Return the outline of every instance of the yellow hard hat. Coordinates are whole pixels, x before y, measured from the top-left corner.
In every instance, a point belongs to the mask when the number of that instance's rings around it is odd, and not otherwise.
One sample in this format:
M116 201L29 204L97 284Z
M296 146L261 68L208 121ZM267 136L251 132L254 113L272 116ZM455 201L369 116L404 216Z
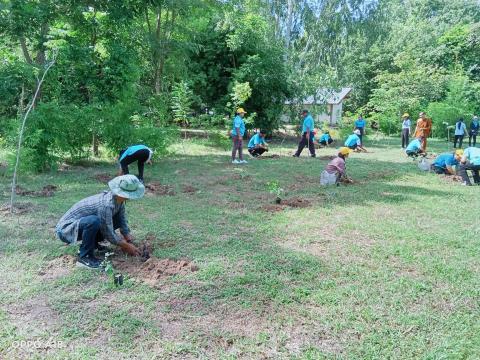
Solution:
M348 155L350 154L352 150L350 148L346 147L341 147L339 150L339 154L343 155L346 156L344 155Z
M243 113L246 114L247 112L241 107L239 108L238 108L236 112L239 114Z
M408 113L404 113L402 117L405 118L405 117L409 117L410 115Z
M455 151L455 155L458 156L463 156L464 152L463 149L459 149Z

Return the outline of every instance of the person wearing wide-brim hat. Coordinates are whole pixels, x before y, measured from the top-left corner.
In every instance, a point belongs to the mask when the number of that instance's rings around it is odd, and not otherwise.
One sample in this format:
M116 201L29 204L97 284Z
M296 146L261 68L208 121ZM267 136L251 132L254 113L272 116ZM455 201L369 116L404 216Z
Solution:
M139 199L143 197L145 189L143 185L135 175L124 175L113 178L108 184L110 190L81 200L71 207L61 218L55 228L58 238L69 245L81 240L79 255L77 261L77 265L93 269L99 269L101 262L94 254L95 250L101 248L100 242L106 240L120 247L129 255L136 256L140 255L140 250L131 243L133 239L129 229L125 213L125 201ZM115 229L120 229L121 237L116 233Z
M402 117L402 129L401 136L402 148L404 149L408 146L409 142L409 137L411 130L411 123L410 116L408 113L404 113Z

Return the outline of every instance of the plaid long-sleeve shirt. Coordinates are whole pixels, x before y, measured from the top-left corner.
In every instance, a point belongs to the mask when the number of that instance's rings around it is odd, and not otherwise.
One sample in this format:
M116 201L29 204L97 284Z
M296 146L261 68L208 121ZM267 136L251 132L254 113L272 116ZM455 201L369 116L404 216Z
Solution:
M113 217L117 215L120 227L120 231L124 236L130 233L125 215L125 208L124 204L118 204L110 191L104 191L104 192L84 199L72 206L62 217L56 226L56 233L62 240L70 243L74 243L78 240L79 225L80 219L87 216L94 215L98 216L100 220L100 230L105 240L117 245L122 240L115 232L113 224Z

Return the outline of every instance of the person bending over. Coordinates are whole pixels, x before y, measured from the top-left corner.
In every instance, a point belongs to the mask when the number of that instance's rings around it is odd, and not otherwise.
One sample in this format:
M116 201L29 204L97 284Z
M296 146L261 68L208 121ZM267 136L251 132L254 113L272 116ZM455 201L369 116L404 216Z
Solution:
M144 180L143 176L144 174L144 167L145 163L152 164L151 160L153 153L153 151L145 145L140 144L138 145L134 145L120 151L119 158L120 169L118 175L125 175L129 174L129 170L128 166L133 162L137 161L138 169L138 178L143 184Z
M410 142L405 150L406 155L410 157L415 158L419 156L420 155L424 154L424 151L422 149L422 138L421 137L417 138L416 138Z
M268 152L268 147L266 142L265 141L265 137L266 133L265 130L260 130L258 133L252 136L248 144L248 150L251 155L256 158L257 157L261 155L265 152Z
M462 177L463 185L471 186L472 185L469 177L467 173L467 169L471 171L473 175L474 182L476 185L480 185L480 178L479 174L480 166L480 148L473 147L469 147L465 149L459 165L459 175Z
M346 140L343 146L348 147L348 148L357 152L361 152L362 151L367 152L367 151L363 146L361 142L360 135L360 130L357 129L353 131L353 132Z
M145 187L135 175L124 175L112 179L108 184L110 190L86 198L73 205L61 218L55 228L57 236L63 243L72 244L81 241L80 249L76 265L92 269L99 269L101 262L95 255L95 250L101 247L100 242L106 240L113 244L118 246L129 255L136 256L140 255L139 249L130 243L133 239L129 229L125 213L125 201L143 198ZM120 229L121 237L116 233L115 229Z
M459 149L452 153L444 153L437 156L431 166L431 168L436 174L455 175L455 171L452 166L457 166L463 155L463 150Z
M331 136L330 135L329 130L326 130L321 136L319 139L319 145L325 147L326 147L332 143L333 143L333 140Z
M336 184L338 185L343 176L346 178L346 166L345 162L347 158L352 150L346 147L341 147L339 150L338 155L327 164L325 170L321 173L320 183L323 185L331 185Z

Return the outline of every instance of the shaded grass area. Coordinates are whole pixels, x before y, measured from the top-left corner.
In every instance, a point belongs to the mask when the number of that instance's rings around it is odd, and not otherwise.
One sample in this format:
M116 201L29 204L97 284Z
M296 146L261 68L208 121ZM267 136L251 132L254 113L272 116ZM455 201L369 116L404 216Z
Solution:
M58 218L77 200L105 189L105 185L95 179L98 174L115 174L114 165L101 163L88 167L73 167L63 172L21 177L20 184L35 190L52 183L60 188L53 198L24 197L18 200L30 202L32 212L18 216L1 215L0 222L0 320L0 353L8 358L31 355L55 358L299 358L477 358L480 353L479 280L478 189L457 186L436 175L422 172L394 146L396 140L388 139L367 143L370 153L352 155L347 164L348 173L358 182L354 185L325 188L319 187L319 175L327 160L290 157L296 144L286 142L271 149L281 158L261 161L252 160L247 166L235 167L229 164L228 154L203 140L194 140L175 146L175 154L146 169L146 181L158 181L175 189L175 196L149 196L127 205L130 226L139 240L150 233L156 236L154 255L160 258L187 258L199 265L199 272L166 279L159 288L151 288L128 279L123 287L117 289L105 275L74 269L59 278L44 280L38 271L63 254L75 255L77 248L64 246L52 234ZM310 201L312 206L271 213L263 209L275 199L266 189L268 181L278 181L286 191L286 197L299 197ZM62 340L65 348L28 350L11 348L14 341L51 337ZM8 179L3 178L3 202L7 200ZM432 141L432 148L439 153L446 145ZM320 150L319 155L334 155L335 149ZM182 192L186 185L196 188L195 192Z

